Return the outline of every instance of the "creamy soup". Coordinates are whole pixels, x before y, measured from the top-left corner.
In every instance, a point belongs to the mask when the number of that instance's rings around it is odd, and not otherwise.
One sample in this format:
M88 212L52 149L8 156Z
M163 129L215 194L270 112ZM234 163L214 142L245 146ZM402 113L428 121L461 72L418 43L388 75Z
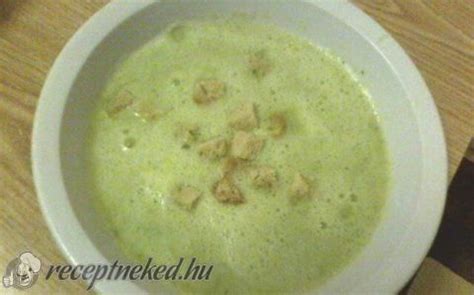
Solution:
M201 282L171 282L172 287L183 293L252 294L275 292L302 292L318 287L352 261L369 241L381 217L388 192L390 173L388 155L378 117L367 92L340 58L300 37L272 26L241 19L186 22L173 25L165 33L132 54L118 66L97 101L97 108L92 117L87 156L97 210L106 218L119 246L130 259L140 263L151 257L158 263L175 263L179 257L196 257L201 262L215 265L210 280Z

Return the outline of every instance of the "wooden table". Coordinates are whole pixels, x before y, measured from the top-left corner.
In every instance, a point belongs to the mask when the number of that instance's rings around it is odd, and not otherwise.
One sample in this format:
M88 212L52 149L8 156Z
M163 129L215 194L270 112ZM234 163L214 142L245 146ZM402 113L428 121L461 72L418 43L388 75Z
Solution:
M33 186L30 157L31 133L34 113L40 91L47 73L61 49L78 28L95 12L106 4L107 0L0 0L0 210L0 270L2 276L7 263L22 251L29 250L40 256L45 264L66 263L54 242L41 215ZM393 35L416 63L432 92L443 121L449 152L449 177L454 174L470 138L474 133L474 25L474 2L470 0L456 0L418 1L408 0L390 1L356 0L356 4L375 19ZM34 288L30 289L33 293L72 292L77 293L86 292L79 282L38 280Z

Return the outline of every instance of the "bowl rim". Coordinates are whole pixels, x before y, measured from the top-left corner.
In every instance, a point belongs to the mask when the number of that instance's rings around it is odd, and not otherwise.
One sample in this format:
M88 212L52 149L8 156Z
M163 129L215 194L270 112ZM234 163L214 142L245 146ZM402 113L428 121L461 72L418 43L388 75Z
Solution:
M88 56L103 39L119 24L132 15L152 4L161 1L143 0L131 3L126 0L115 0L105 6L93 15L70 39L57 58L48 74L40 96L35 115L32 138L32 163L33 179L41 210L50 231L66 259L74 265L85 262L84 260L101 262L106 260L97 250L76 218L72 207L68 200L60 164L60 135L63 114L69 91ZM402 253L406 258L394 262L398 267L392 267L393 279L385 282L387 285L384 289L396 292L411 278L425 257L434 239L440 223L445 203L447 184L447 151L441 121L432 97L423 79L412 61L400 46L383 28L357 7L346 1L330 1L302 0L314 5L347 24L372 43L382 54L389 63L400 80L406 93L410 95L413 111L418 123L422 152L425 158L429 150L430 158L423 160L418 211L424 210L422 219L420 214L416 214L412 227L403 238L406 239L405 247L399 249L397 253ZM123 281L105 281L96 285L97 291L109 293L127 290L139 293L144 292L135 283ZM383 47L374 41L384 35ZM76 238L81 237L82 245L75 242ZM95 249L94 254L84 249ZM94 34L88 34L94 28Z

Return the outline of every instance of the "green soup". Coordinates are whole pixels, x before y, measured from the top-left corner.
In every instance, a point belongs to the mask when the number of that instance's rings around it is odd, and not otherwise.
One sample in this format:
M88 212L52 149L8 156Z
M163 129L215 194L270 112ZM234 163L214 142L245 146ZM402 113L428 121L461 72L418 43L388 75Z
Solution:
M97 210L105 216L118 244L127 256L140 263L150 256L158 263L175 263L179 257L197 257L200 262L215 265L209 281L168 283L183 293L252 294L275 292L303 292L319 286L353 260L369 241L381 217L389 186L390 170L386 146L370 97L341 59L301 38L273 27L254 23L248 20L233 19L224 21L191 22L174 25L164 34L135 52L119 65L98 100L88 141L87 159ZM236 158L231 180L241 199L236 200L216 197L216 186L223 178L225 161ZM235 152L236 136L240 131L259 140L260 146L247 157ZM217 138L223 140L222 150L207 155L201 144ZM187 203L181 203L173 196L184 187L191 188L195 196ZM255 167L271 167L271 177L261 180L252 172ZM243 105L252 106L252 116L245 117L238 118ZM217 81L218 85L198 85L202 82Z

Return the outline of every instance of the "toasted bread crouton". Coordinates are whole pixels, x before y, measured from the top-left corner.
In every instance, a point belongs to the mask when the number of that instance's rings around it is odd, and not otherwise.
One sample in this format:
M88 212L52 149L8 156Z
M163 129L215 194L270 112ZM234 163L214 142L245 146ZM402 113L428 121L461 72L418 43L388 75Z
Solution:
M281 113L275 113L270 116L269 121L270 119L269 126L269 131L271 136L275 138L281 137L286 132L287 126L287 122L285 116Z
M290 188L290 194L292 198L292 200L297 201L304 198L309 197L311 189L310 185L308 181L302 174L298 173L296 173Z
M216 183L213 191L215 198L220 202L224 203L239 204L245 202L245 200L243 196L238 188L229 177L225 177Z
M256 113L254 103L247 102L240 105L231 115L229 121L229 126L235 129L249 131L253 129L258 127L258 119Z
M195 143L198 140L199 136L199 126L196 124L194 124L180 123L174 133L175 137L179 141L183 148L189 148L191 144Z
M272 168L268 166L258 166L260 167L255 167L250 170L250 179L253 185L257 187L267 188L271 188L276 182L277 180L277 176L276 171Z
M134 105L133 109L134 115L142 119L143 121L148 122L155 121L165 114L164 110L160 110L156 104L150 101L139 101Z
M187 209L192 209L201 195L201 194L198 190L193 187L189 186L184 186L175 190L172 194L174 201L184 208Z
M261 79L262 78L270 72L271 68L271 64L267 57L266 53L264 50L260 50L250 55L248 62L249 62L249 67L252 73L257 79Z
M200 144L197 148L199 155L209 159L214 159L221 158L225 156L227 152L227 146L228 148L227 141L223 138L214 138L216 139L212 139Z
M132 93L126 90L123 90L118 93L116 97L115 97L109 101L106 107L106 112L109 117L114 117L126 109L133 105L135 98L132 94Z
M236 170L240 163L240 160L233 157L228 157L224 159L223 159L221 163L221 173L223 176L227 176L230 175Z
M235 135L232 141L231 153L234 157L242 159L247 160L255 159L256 157L263 147L264 141L253 134L248 132L242 131L238 131Z
M206 80L201 80L196 83L194 88L193 99L195 103L200 104L208 104L222 97L225 93L225 84L219 80L211 79Z

